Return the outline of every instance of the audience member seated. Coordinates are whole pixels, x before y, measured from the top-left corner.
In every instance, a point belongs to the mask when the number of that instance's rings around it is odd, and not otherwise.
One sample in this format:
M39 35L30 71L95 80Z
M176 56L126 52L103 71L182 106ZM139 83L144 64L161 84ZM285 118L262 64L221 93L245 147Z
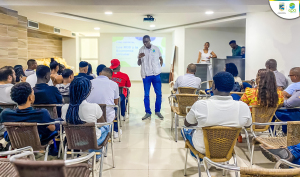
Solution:
M62 84L57 84L56 86L63 97L66 104L67 103L69 102L69 90L70 84L73 80L74 79L74 75L73 71L69 69L66 69L62 72L63 82Z
M79 124L90 123L97 123L97 119L101 117L103 113L99 105L94 103L89 103L85 100L89 95L91 91L92 85L90 81L87 78L83 77L76 77L70 85L70 104L65 104L62 108L62 119L71 124L75 124L75 125ZM96 128L97 144L100 145L102 144L108 134L110 130L109 126L107 125L105 126L100 127L102 128ZM94 151L99 152L101 152L101 150L89 150L90 152ZM97 155L97 160L99 160L101 156L102 155Z
M112 80L117 83L119 87L131 87L131 83L129 78L127 74L119 71L121 67L120 65L120 61L117 59L113 59L112 61L111 59L111 64L110 68L114 70L113 71ZM127 92L127 88L123 88L123 93L119 93L120 95L120 100L121 112L121 116L125 117L126 105L125 98L126 98L128 94Z
M274 59L271 59L267 60L265 64L266 68L267 69L268 69L274 72L276 80L277 86L281 90L283 90L288 87L288 81L286 77L280 72L277 69L277 61Z
M26 78L27 78L25 75L23 68L23 66L21 65L15 65L14 68L15 73L16 77L16 83L22 82L26 82Z
M51 73L50 77L54 86L58 84L64 83L63 82L63 77L60 75L58 75L59 65L60 64L53 59L55 58L51 58L50 66L51 72Z
M239 127L250 126L252 122L252 119L249 107L244 103L240 101L234 101L230 94L230 93L234 86L234 77L230 73L222 71L216 74L213 78L213 82L212 89L214 96L206 100L200 100L196 101L187 115L184 123L186 127L193 126L203 127L212 126L216 126ZM205 155L205 148L203 136L203 131L201 130L184 129L184 133L186 138L193 146L196 150Z
M92 76L95 80L96 76L94 73L93 75L93 73L91 64L89 62L88 66L88 70L87 75Z
M232 91L236 92L240 92L247 88L247 87L252 88L252 86L248 83L243 83L241 79L238 75L239 73L237 68L235 64L233 63L227 63L225 67L225 71L231 73L234 77L235 83L234 87Z
M97 67L97 71L96 71L98 76L100 76L103 69L107 67L103 64L101 64Z
M32 59L29 59L27 62L27 66L28 66L27 70L25 72L25 76L27 77L35 73L35 71L37 68L37 64L36 60Z
M37 77L36 72L33 74L32 74L26 78L26 82L30 84L32 88L35 87L35 86L37 82ZM52 80L50 79L48 83L49 86L53 86Z
M88 98L87 97L87 102L92 103L102 104L111 105L118 105L119 97L119 89L117 83L111 80L113 72L110 68L105 68L99 73L98 74L99 76L91 81L92 85L92 90ZM111 122L114 121L114 138L118 138L118 129L117 122L116 113L115 109L111 107L107 107L106 110L106 116L107 122ZM120 129L120 134L122 134L122 132Z
M76 76L74 77L85 77L90 80L95 79L91 76L89 75L87 75L88 69L88 62L82 61L79 63L79 74Z
M176 90L180 87L188 87L197 88L195 89L200 90L201 86L201 80L200 78L195 76L196 70L196 65L194 64L189 64L187 67L186 74L177 78L173 88L176 93L178 93L178 90Z
M0 115L0 119L1 123L6 122L26 122L47 123L53 122L56 120L51 119L49 113L46 109L42 109L36 110L31 107L31 104L33 104L35 100L35 97L34 92L29 84L25 82L21 83L19 83L12 87L11 92L11 99L15 102L16 102L18 106L16 110L8 109L3 110L1 114ZM42 144L45 144L49 142L57 133L55 130L55 126L56 125L53 124L49 125L42 125L38 126L38 130ZM6 140L8 140L7 137L7 133L5 133Z
M259 106L268 107L281 107L283 104L284 99L282 91L281 91L277 88L275 75L271 70L265 69L260 69L257 74L256 79L257 88L246 88L245 92L241 98L241 101L245 102L248 106L261 105Z
M300 90L300 67L295 67L291 69L289 75L290 78L293 83L294 84L289 85L283 92L284 97L287 98L291 97L294 91L296 90Z
M16 77L15 72L11 66L5 66L0 69L0 103L16 103L11 99L10 95L11 93L11 89L15 83L16 79Z
M66 69L64 65L59 63L59 69L57 73L60 75L62 75L62 72Z
M57 88L53 86L49 86L47 83L49 82L50 78L50 69L48 66L40 65L37 68L36 72L37 78L37 83L33 89L36 98L34 104L62 104L62 96L58 89ZM57 107L58 118L61 114L61 107Z

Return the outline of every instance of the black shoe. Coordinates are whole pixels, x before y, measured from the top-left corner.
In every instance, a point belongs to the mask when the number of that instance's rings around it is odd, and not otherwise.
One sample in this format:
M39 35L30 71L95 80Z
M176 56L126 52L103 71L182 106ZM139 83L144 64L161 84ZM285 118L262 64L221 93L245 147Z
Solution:
M156 112L155 115L157 115L162 121L164 118L160 112Z
M151 114L147 113L146 113L144 117L143 116L142 120L147 120L145 119L151 118Z
M268 149L266 146L260 145L261 150L265 157L271 161L274 162L276 162L281 159L288 160L286 161L292 162L294 159L295 158L287 148L272 149Z

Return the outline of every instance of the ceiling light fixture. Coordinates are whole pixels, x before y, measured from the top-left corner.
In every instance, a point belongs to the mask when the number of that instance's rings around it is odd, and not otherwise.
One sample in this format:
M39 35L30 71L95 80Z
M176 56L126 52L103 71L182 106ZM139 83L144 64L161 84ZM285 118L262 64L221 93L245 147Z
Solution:
M154 23L153 25L150 25L151 28L155 27Z
M100 30L100 27L95 27L94 30Z
M112 15L113 13L109 11L105 12L106 15Z
M206 11L205 14L209 15L215 13L212 11Z

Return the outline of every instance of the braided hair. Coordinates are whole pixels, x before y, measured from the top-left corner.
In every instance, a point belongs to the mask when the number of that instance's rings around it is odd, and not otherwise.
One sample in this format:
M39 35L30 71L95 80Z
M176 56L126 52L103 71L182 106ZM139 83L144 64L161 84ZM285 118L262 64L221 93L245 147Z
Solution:
M15 64L14 69L16 76L16 82L20 82L21 81L21 77L25 77L25 75L22 65L16 65Z
M79 107L82 102L88 97L91 91L91 83L87 78L83 77L77 77L71 82L70 87L70 103L67 112L66 117L66 121L71 124L84 124L85 122L80 119L79 114Z

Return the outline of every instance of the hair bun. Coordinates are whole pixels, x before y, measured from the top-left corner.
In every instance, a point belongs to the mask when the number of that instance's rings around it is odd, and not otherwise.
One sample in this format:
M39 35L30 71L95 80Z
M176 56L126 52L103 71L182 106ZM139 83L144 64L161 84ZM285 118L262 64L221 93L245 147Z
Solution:
M54 58L51 58L51 63L55 61Z

